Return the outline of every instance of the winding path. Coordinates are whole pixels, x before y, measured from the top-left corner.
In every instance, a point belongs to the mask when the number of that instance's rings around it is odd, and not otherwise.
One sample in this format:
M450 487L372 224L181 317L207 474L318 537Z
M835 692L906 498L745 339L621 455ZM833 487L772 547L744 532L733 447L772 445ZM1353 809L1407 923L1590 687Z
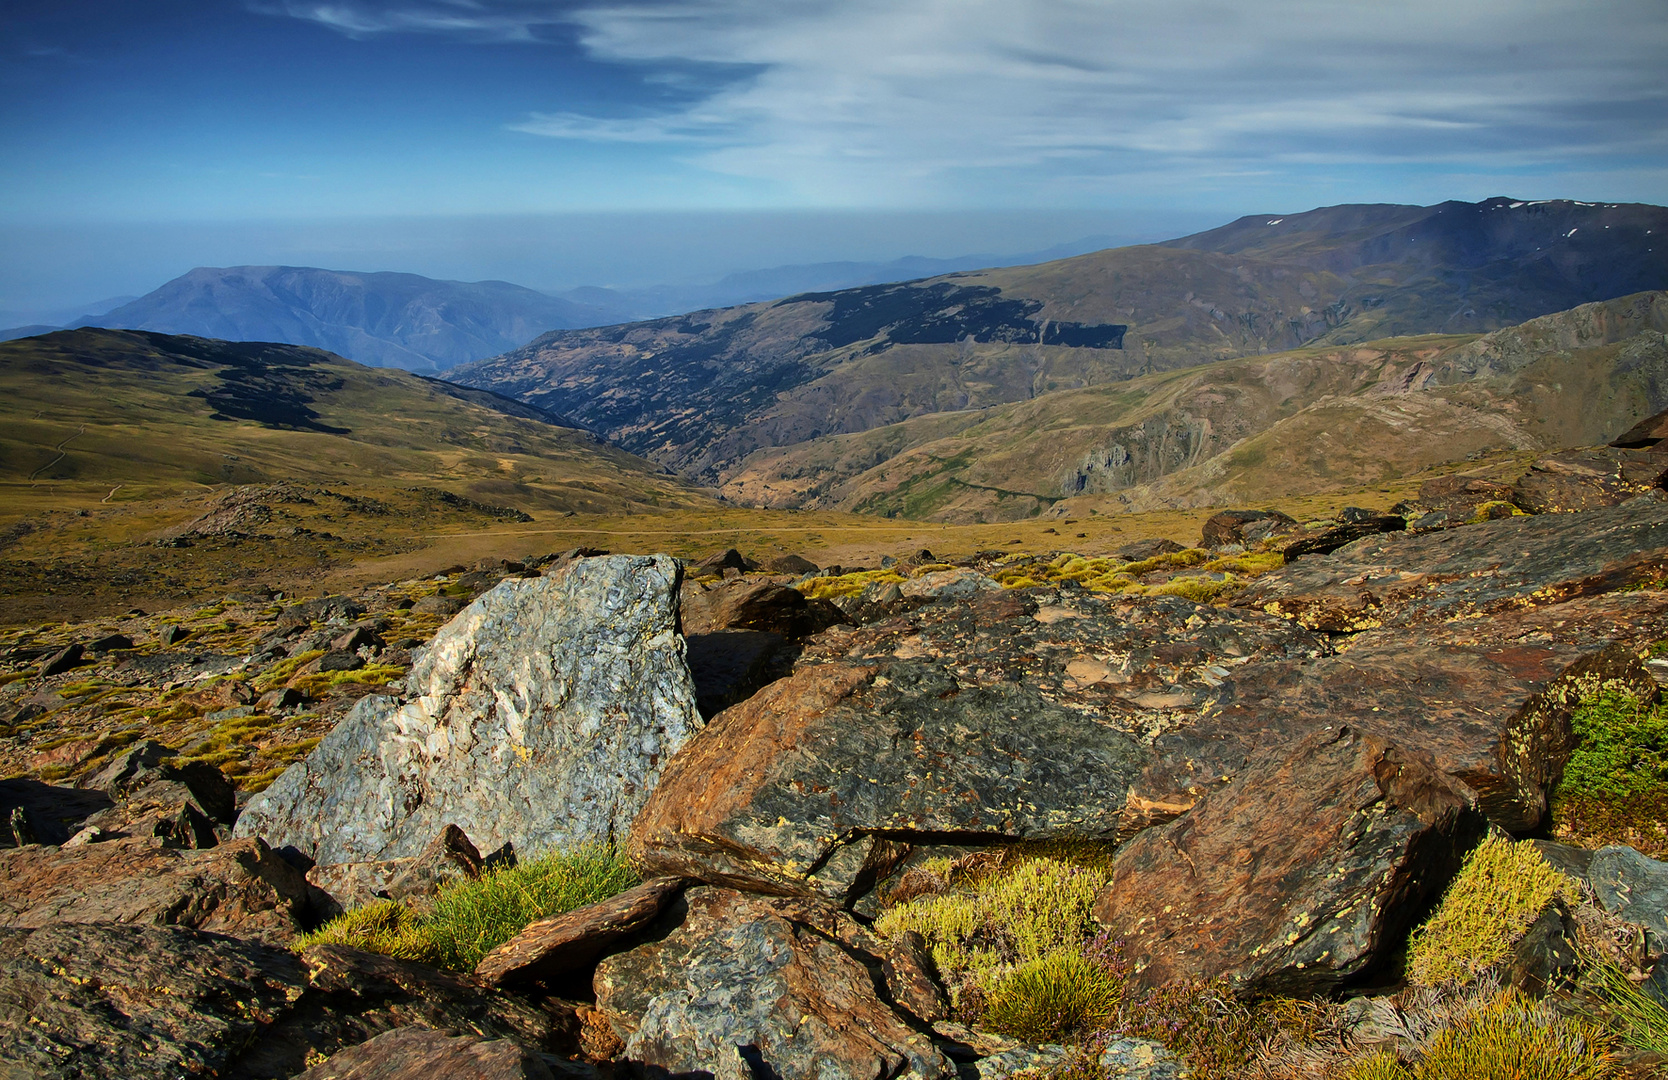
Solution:
M52 468L67 456L66 446L70 442L84 434L86 425L82 424L75 433L60 442L54 448L59 455L30 474L28 478L32 485L40 473Z

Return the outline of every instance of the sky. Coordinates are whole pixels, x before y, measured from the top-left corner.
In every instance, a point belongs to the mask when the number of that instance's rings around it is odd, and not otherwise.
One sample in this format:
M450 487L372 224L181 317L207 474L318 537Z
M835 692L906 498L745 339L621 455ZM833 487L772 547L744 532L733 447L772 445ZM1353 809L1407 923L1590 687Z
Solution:
M1668 203L1668 4L1661 0L815 0L6 0L0 41L0 311L145 291L191 266L273 262L514 280L538 288L708 280L732 271L786 263L1035 250L1096 233L1134 241L1174 235L1250 213L1292 212L1339 202L1420 202L1492 196Z

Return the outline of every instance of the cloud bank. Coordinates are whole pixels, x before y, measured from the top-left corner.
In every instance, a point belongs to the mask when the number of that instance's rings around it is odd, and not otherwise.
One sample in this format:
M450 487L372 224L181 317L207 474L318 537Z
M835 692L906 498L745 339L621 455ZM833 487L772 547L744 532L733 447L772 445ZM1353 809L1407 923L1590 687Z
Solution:
M1668 152L1668 10L1657 0L1408 0L1367 5L1318 0L1132 2L1128 0L690 0L683 2L556 3L509 0L446 0L389 4L288 2L281 10L353 35L425 33L535 45L555 33L574 35L591 57L669 81L702 65L741 73L676 109L622 116L587 115L562 108L504 120L515 131L569 140L682 146L683 159L720 173L772 181L814 202L865 204L990 196L1004 191L1061 197L1259 184L1271 174L1346 175L1366 170L1608 175L1661 169Z

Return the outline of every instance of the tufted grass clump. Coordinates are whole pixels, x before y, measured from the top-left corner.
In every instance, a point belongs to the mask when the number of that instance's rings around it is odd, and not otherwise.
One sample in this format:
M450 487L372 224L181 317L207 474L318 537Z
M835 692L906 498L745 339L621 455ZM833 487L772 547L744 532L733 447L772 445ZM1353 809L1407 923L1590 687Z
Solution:
M1380 1050L1350 1065L1342 1075L1341 1080L1414 1080L1414 1074L1402 1064L1395 1054L1387 1050Z
M835 577L822 577L800 582L796 586L807 598L831 600L840 597L857 595L872 583L903 583L907 578L890 569L867 571L859 571Z
M1474 849L1446 891L1436 912L1413 934L1408 957L1409 980L1417 986L1465 985L1486 971L1506 960L1513 945L1556 897L1574 903L1580 899L1579 885L1549 865L1529 842L1515 842L1501 835L1491 835Z
M1053 857L1019 855L987 860L971 872L959 873L950 860L931 860L920 869L946 883L946 891L926 891L888 909L876 920L875 929L885 937L898 937L910 930L923 935L958 1010L968 1015L977 1015L1018 969L1039 964L1064 951L1079 951L1095 928L1091 913L1095 892L1108 880L1104 868Z
M1583 704L1572 713L1572 726L1579 741L1552 799L1554 829L1558 836L1592 847L1623 843L1658 858L1668 857L1668 705L1648 705L1629 693L1610 690Z
M1605 1027L1626 1043L1638 1049L1668 1059L1668 1008L1642 990L1611 960L1595 956L1586 956L1586 977L1596 998L1603 1002Z
M1034 1043L1055 1042L1100 1028L1113 1016L1123 991L1122 984L1104 969L1090 961L1076 948L1064 948L1023 964L993 982L987 997L982 1022L990 1030Z
M489 951L506 942L532 922L604 900L637 884L639 879L619 847L593 843L564 854L552 854L515 866L489 871L477 880L456 882L442 888L429 911L416 911L399 902L385 901L352 910L294 942L297 949L317 944L341 944L460 971L471 971Z
M1458 1019L1429 1040L1415 1076L1419 1080L1609 1080L1620 1075L1610 1051L1614 1043L1594 1022L1558 1015L1510 989L1473 1012Z

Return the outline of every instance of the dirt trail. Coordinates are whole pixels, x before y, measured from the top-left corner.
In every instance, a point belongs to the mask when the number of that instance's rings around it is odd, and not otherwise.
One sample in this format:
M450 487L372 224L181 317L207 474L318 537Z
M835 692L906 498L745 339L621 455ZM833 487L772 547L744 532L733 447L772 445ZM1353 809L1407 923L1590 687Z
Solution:
M64 448L75 439L84 434L86 425L79 426L76 432L62 441L53 448L59 455L32 473L28 478L32 486L40 473L50 469L67 456L67 452Z

